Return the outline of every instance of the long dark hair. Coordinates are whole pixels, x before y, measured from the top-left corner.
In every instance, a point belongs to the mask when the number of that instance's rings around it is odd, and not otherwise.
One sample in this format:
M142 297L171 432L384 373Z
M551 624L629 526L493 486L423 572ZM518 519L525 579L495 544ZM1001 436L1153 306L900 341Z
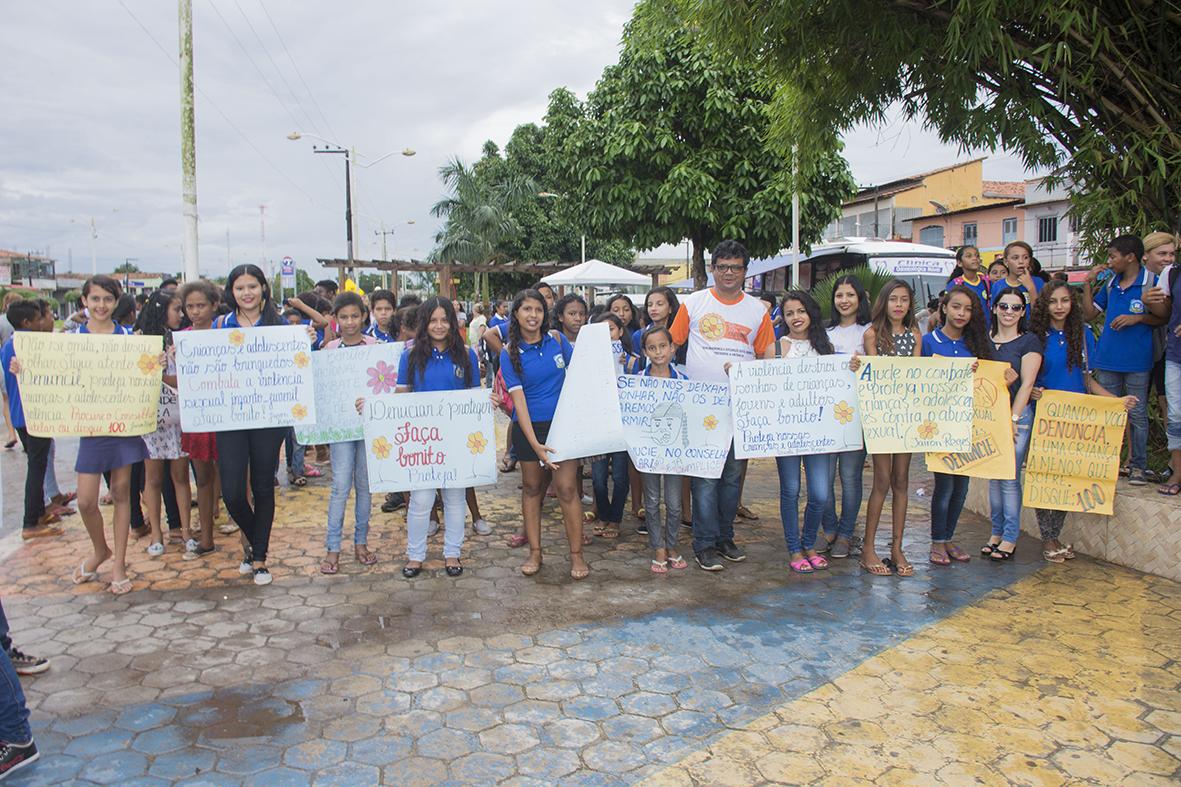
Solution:
M172 332L168 324L168 311L172 302L180 300L178 293L169 293L162 291L157 291L152 295L144 306L139 317L141 335L152 336L163 336L165 349L172 344Z
M552 318L552 328L561 332L565 333L562 323L562 317L567 307L572 303L581 304L585 312L588 311L586 301L579 295L575 293L567 293L556 301Z
M993 299L991 307L995 317L997 306L1002 298L1007 295L1015 295L1021 300L1023 304L1028 305L1025 294L1020 289L1012 287L1006 287L998 292ZM1020 312L1020 316L1017 325L1017 330L1018 334L1023 334L1027 332L1028 328L1026 316L1026 310L1023 308ZM998 319L993 319L991 323L990 335L995 336L998 328Z
M243 264L233 268L227 277L223 301L229 307L230 313L235 313L239 310L239 306L233 294L233 286L236 280L245 274L254 278L260 283L263 299L260 308L260 316L257 324L261 326L273 326L285 324L280 315L273 301L271 291L265 275L259 267L253 264Z
M829 355L834 354L835 350L823 324L821 312L819 305L811 295L801 290L791 290L786 292L780 304L780 308L785 312L789 301L796 301L803 305L809 318L809 325L807 331L808 340L818 355Z
M669 287L661 285L653 288L646 294L643 307L641 311L641 315L645 329L653 324L648 312L648 301L651 296L655 294L662 295L666 300L669 307L669 311L666 323L666 327L670 327L680 307L678 298L673 290Z
M458 324L457 314L450 300L436 296L428 299L418 307L416 334L413 347L409 351L407 385L412 388L415 380L423 374L434 349L428 330L431 318L436 309L443 309L449 325L447 351L454 365L462 370L465 387L472 387L473 373L469 352L464 342Z
M858 299L858 306L855 318L856 325L866 325L870 323L870 305L868 295L862 284L856 277L847 275L839 277L834 283L832 290L832 301L830 305L830 319L828 327L832 328L840 326L841 318L836 308L836 293L838 288L843 285L848 285L852 287Z
M538 301L543 311L541 324L542 340L549 321L548 309L545 301L540 292L534 289L526 289L519 292L513 300L510 309L510 313L508 350L511 363L515 372L519 375L523 374L520 358L520 345L522 340L520 324L517 318L517 312L525 301L531 299Z
M895 351L891 322L888 312L888 304L891 293L898 288L905 289L910 299L911 307L904 316L902 320L902 325L905 330L913 332L916 326L913 314L915 303L915 297L914 292L910 285L899 279L893 279L884 286L874 303L871 318L871 325L875 334L876 352L881 355L889 355Z
M948 289L941 300L939 306L940 326L947 326L946 307L952 297L956 294L966 296L970 305L970 320L963 330L963 340L966 347L973 356L979 359L992 359L993 349L989 340L981 300L971 288L964 285L957 285Z
M622 298L628 305L631 311L631 319L624 325L625 333L633 332L639 330L640 326L636 308L629 296L620 293L613 296L607 300L605 307L607 311L611 311L612 304Z
M1049 309L1049 302L1052 294L1064 287L1070 296L1071 307L1064 321L1063 331L1067 341L1067 368L1085 368L1085 340L1083 332L1088 329L1083 321L1077 293L1065 282L1058 280L1051 280L1042 289L1033 305L1029 330L1045 342L1052 325Z

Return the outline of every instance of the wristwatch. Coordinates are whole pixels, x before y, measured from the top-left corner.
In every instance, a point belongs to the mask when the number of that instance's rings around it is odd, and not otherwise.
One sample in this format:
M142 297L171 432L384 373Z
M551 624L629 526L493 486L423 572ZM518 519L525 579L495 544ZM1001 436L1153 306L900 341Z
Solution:
M1021 417L1019 414L1015 414L1011 416L1011 419L1014 424L1018 423Z

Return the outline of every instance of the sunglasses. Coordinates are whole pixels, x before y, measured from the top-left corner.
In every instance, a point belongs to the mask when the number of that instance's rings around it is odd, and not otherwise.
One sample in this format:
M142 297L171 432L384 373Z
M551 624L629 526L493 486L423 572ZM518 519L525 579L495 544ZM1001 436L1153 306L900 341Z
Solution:
M995 308L1001 311L1015 312L1024 311L1026 307L1023 305L1003 303L996 303Z

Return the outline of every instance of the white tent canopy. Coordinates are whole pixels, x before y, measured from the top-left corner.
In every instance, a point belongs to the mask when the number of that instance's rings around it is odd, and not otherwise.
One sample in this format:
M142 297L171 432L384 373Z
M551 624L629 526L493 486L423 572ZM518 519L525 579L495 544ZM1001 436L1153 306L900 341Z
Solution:
M562 271L545 276L541 281L552 286L598 286L602 285L625 286L650 286L652 280L649 276L624 269L597 259L592 259Z

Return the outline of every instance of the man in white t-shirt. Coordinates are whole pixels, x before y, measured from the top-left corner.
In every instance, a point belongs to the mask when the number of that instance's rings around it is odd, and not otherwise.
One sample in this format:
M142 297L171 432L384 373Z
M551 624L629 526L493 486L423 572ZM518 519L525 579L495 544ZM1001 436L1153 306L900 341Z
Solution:
M679 345L687 344L686 366L689 379L725 382L731 364L769 356L773 352L774 330L768 311L760 299L743 292L742 288L750 258L747 249L737 241L727 240L719 243L712 251L711 268L715 283L714 288L693 293L682 300L670 330L674 341ZM692 478L693 548L699 568L718 572L724 568L718 557L735 562L746 559L745 553L735 544L733 524L739 502L741 477L746 460L735 460L732 444L721 477L717 479Z

